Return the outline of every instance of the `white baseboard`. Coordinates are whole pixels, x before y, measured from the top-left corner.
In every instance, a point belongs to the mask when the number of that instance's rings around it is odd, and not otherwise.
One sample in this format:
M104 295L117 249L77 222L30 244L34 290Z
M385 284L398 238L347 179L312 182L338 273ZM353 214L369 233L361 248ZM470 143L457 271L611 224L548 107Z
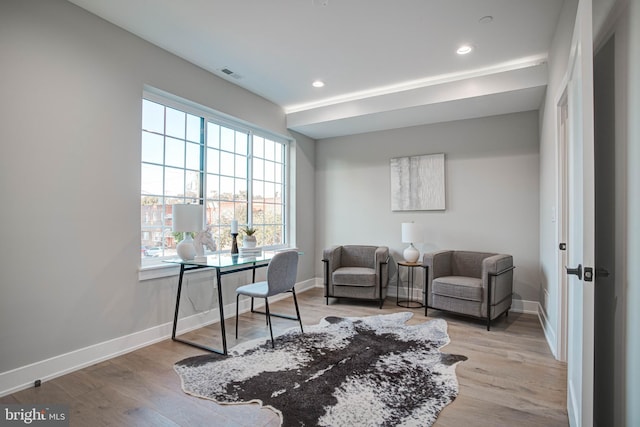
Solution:
M530 314L539 315L540 309L540 305L538 301L534 301L517 299L513 299L511 310L512 312ZM418 287L414 287L413 292L413 298L420 300L422 297L422 293L423 289ZM394 297L398 294L395 286L389 285L387 295ZM315 278L315 288L324 288L324 278ZM406 293L406 289L401 289L401 293L404 292Z
M557 338L555 332L546 316L545 312L540 304L538 314L539 320L545 336L545 338L550 349L555 358L558 359L557 346L556 348Z
M0 397L34 386L36 380L44 382L69 373L121 355L166 339L170 338L172 330L172 321L141 331L93 345L28 365L17 368L0 374ZM216 308L208 311L179 319L178 335L219 321L219 312ZM296 290L299 294L316 286L316 279L311 279L296 284ZM235 300L231 304L224 305L225 319L235 317ZM246 299L240 303L240 312L248 312L250 307L250 300ZM269 299L275 301L289 296L284 294ZM264 304L256 302L257 307Z

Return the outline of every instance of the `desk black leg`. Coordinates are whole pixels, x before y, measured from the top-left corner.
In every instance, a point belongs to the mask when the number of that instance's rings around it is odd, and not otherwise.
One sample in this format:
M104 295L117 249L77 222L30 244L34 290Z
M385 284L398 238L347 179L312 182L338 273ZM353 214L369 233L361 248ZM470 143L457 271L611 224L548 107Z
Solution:
M221 351L201 344L176 337L180 303L183 278L185 269L185 265L181 264L179 277L175 311L172 332L172 340L178 342L189 345L193 347L223 355L227 355L226 339L224 323L224 319L220 286L218 288L218 293L220 309L221 323L223 346L223 350ZM220 275L218 270L218 285L220 282Z
M180 269L178 286L177 293L176 301L174 318L172 332L172 340L175 340L176 336L176 332L179 312L179 308L181 295L181 291L184 272L184 264L181 264Z
M225 321L224 314L222 293L221 272L219 268L216 268L217 285L218 293L219 312L220 318L220 324L222 337L223 349L223 354L227 356L227 347L225 325Z

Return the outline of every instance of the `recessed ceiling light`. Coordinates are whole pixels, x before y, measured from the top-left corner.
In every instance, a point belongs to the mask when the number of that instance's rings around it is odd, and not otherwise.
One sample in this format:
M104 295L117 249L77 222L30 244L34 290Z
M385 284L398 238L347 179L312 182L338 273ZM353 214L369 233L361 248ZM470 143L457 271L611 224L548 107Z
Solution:
M460 55L464 55L470 53L473 49L471 45L462 45L457 49L456 53Z
M312 85L313 87L320 88L325 86L325 84L324 82L320 80L317 80L312 83Z
M494 20L493 16L487 15L488 16L483 16L483 17L479 19L479 23L485 24L490 23Z

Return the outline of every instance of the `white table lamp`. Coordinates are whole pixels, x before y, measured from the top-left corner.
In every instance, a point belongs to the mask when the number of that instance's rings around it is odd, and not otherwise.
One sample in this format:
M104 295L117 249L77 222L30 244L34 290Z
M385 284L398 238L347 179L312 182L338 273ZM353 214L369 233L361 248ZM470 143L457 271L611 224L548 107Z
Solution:
M404 250L403 254L405 261L413 263L417 262L420 255L419 250L414 247L413 243L418 243L422 241L422 233L421 228L419 224L411 223L402 223L402 243L410 243L409 247Z
M197 232L201 230L203 226L203 206L198 204L177 204L173 206L173 212L172 227L174 232L184 232L184 238L176 247L178 255L182 260L193 260L196 254L194 242L191 236L190 232Z

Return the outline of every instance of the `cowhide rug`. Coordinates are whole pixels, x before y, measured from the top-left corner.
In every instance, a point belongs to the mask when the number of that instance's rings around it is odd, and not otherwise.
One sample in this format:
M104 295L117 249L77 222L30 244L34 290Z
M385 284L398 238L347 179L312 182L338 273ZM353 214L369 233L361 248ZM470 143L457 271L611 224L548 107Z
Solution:
M449 342L445 321L441 319L430 320L418 325L405 325L412 313L398 313L358 318L325 317L318 325L305 327L305 333L301 334L298 328L293 328L276 338L274 350L268 340L258 339L233 347L229 356L207 355L188 358L176 363L175 369L182 379L183 389L190 394L223 403L241 403L258 402L278 413L284 426L431 426L441 410L457 396L458 386L455 374L455 363L468 359L464 356L442 353L438 350Z

